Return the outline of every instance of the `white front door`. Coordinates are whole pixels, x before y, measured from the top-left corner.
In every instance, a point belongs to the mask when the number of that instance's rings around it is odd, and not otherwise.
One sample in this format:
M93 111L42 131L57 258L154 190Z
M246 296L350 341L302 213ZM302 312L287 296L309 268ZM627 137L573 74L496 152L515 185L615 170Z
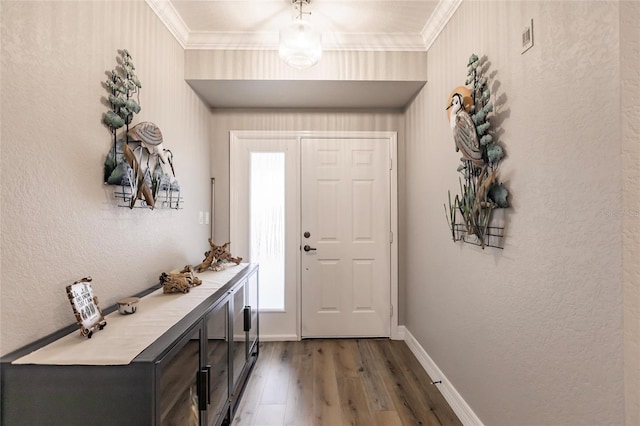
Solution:
M301 138L301 293L302 337L367 337L390 336L392 212L391 199L391 141L387 138L321 138Z

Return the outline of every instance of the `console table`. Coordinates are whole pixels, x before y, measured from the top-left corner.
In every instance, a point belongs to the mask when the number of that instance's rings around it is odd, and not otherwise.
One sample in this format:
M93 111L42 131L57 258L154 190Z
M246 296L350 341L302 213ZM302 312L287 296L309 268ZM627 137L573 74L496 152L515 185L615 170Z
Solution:
M185 294L165 294L156 286L144 292L134 315L121 315L116 311L106 316L107 326L88 339L81 336L76 326L71 326L2 358L0 376L2 388L0 422L4 426L45 425L194 425L216 426L230 423L249 375L258 355L259 331L258 302L258 265L240 264L219 272L205 272L197 275L204 283Z

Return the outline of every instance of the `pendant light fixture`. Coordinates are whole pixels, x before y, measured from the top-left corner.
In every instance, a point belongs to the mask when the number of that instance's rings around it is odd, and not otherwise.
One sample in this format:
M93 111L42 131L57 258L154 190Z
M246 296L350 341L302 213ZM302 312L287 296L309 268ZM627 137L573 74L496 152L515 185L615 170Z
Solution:
M304 69L315 65L320 59L322 54L321 33L314 28L313 25L303 18L304 13L310 15L310 12L303 12L303 5L310 5L310 0L290 0L297 12L297 16L291 23L280 30L279 37L279 55L290 66L300 69Z

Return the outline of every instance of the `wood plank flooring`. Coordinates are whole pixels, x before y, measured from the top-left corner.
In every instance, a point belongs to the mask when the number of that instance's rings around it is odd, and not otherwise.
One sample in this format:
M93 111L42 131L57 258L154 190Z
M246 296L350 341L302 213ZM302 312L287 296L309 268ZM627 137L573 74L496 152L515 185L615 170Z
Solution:
M260 344L260 354L233 422L234 426L288 425L293 426L331 426L354 425L379 426L414 425L462 425L427 374L404 342L385 339L314 339L295 342L265 342Z

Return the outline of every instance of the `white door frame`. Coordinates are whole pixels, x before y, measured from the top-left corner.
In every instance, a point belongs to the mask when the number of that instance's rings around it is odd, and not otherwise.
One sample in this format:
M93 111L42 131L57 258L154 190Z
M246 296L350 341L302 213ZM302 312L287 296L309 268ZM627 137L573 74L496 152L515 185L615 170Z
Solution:
M397 144L397 132L389 131L230 131L230 238L232 242L247 234L240 229L247 224L242 224L235 218L233 213L238 207L239 193L232 183L232 175L237 154L234 148L234 141L246 139L253 140L286 140L296 139L299 147L303 138L339 138L343 139L356 138L368 138L389 140L390 150L390 211L391 227L390 292L391 309L390 324L390 339L401 339L398 326L398 213ZM296 286L296 326L297 340L301 340L301 273L300 269L301 261L301 253L298 249L295 263L297 267ZM274 333L263 333L263 325L268 325L261 319L261 340L282 340L285 336ZM300 234L300 214L295 219L298 238ZM298 180L299 178L300 158L298 158ZM299 192L296 196L299 205L300 196Z

